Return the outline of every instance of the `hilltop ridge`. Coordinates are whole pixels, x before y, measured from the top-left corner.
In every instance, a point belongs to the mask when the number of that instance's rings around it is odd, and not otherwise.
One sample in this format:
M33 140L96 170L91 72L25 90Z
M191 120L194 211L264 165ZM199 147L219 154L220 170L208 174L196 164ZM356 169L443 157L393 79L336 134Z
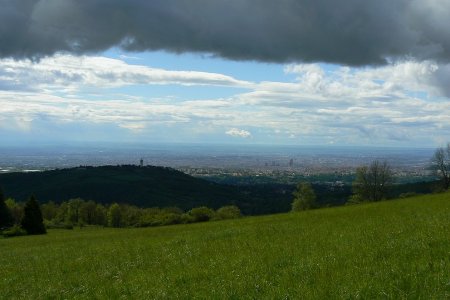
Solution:
M115 202L132 204L145 207L160 206L177 206L183 209L188 209L196 206L205 205L216 208L226 204L233 204L233 201L242 200L242 195L235 189L231 187L196 178L170 168L163 167L147 166L140 167L131 165L122 165L118 166L102 166L98 167L84 166L40 172L22 173L9 173L0 175L0 184L6 192L7 196L12 197L19 201L23 201L33 193L42 202L52 201L59 202L78 197L89 200L94 200L101 203L110 203Z

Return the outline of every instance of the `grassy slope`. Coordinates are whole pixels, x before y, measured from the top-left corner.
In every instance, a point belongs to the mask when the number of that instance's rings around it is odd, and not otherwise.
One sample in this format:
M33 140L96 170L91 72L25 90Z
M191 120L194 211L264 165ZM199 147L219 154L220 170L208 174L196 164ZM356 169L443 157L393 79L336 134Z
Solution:
M0 298L120 298L209 298L277 298L423 298L449 299L450 292L450 193L393 201L296 213L247 218L238 220L142 229L86 229L71 231L52 231L46 236L24 237L0 240Z

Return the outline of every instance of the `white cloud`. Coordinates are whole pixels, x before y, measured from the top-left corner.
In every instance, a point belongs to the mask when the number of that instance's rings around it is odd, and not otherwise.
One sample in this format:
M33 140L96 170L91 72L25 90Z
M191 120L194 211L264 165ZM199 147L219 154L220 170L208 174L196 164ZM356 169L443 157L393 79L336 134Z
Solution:
M143 136L151 136L161 125L175 135L209 135L223 136L223 128L231 128L225 132L228 136L258 139L267 138L275 132L278 140L288 142L293 138L306 143L365 144L375 143L379 144L416 143L422 145L447 138L450 131L450 108L449 91L450 65L442 65L428 61L420 62L408 61L377 68L352 68L314 64L286 65L285 72L296 76L295 82L276 82L266 81L254 83L215 73L183 71L171 71L127 64L120 60L98 57L77 57L61 55L34 63L23 61L0 60L0 129L33 132L34 125L46 123L50 129L60 125L79 122L98 125L105 124ZM249 91L228 96L187 99L181 97L126 94L111 93L109 89L121 86L144 84L201 85L207 94L209 84L245 88ZM258 136L253 136L249 131L239 128L258 128Z
M146 127L146 123L142 122L143 123L138 123L128 122L126 123L122 123L118 126L120 127L128 129L132 131L139 132L145 129Z
M0 89L21 90L62 90L66 92L75 91L88 87L103 88L114 88L133 85L162 85L173 84L189 86L197 85L204 86L221 86L247 88L253 86L250 82L238 80L230 76L214 73L191 71L172 71L145 66L128 64L121 60L103 57L98 57L62 55L58 55L45 58L37 63L27 60L18 61L11 59L0 59Z
M304 90L330 96L351 96L355 98L360 97L387 96L394 95L400 92L425 92L431 95L450 97L450 89L446 81L450 74L450 65L440 65L431 61L406 61L376 68L369 67L352 69L346 67L342 67L334 71L327 72L318 64L287 65L284 72L298 75L297 80Z
M247 138L251 137L251 133L249 131L241 129L235 128L233 128L225 132L228 135L235 137Z
M126 59L133 60L140 60L140 58L136 56L131 56L123 54L120 54L119 57L121 60L128 60Z

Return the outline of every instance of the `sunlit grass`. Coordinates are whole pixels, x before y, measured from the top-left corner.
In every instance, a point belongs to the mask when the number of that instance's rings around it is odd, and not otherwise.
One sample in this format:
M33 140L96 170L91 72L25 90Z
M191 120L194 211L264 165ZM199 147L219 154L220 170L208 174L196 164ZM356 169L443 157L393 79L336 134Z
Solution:
M450 292L450 193L384 202L260 217L252 217L236 220L140 229L118 229L88 228L73 230L50 230L48 235L0 239L0 299L22 298L29 299L70 298L93 299L106 298L143 299L147 298L186 299L194 298L211 299L283 299L314 298L318 299L341 298L422 298L449 299Z

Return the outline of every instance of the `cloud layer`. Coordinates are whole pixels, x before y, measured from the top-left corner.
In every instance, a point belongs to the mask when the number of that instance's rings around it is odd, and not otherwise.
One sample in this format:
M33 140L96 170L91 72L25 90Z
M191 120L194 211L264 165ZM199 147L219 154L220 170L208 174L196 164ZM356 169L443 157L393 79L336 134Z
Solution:
M350 0L285 0L281 1L265 0L233 0L229 1L213 0L206 1L200 0L126 0L0 0L0 57L23 58L38 58L62 51L78 54L97 52L116 46L132 51L155 50L164 50L172 52L202 52L237 60L253 60L273 62L310 62L319 61L350 65L382 64L389 60L410 57L420 60L428 59L446 62L450 61L450 31L447 27L450 19L450 2L446 0L384 0L372 1Z
M11 90L16 89L56 89L68 91L76 91L79 87L114 88L133 85L155 85L174 84L187 86L200 85L249 88L253 83L238 80L226 75L208 72L186 71L172 71L139 65L130 65L120 60L96 56L89 56L55 55L55 56L42 59L38 64L28 60L20 60L6 59L0 60L0 90L5 89Z
M284 67L288 77L296 77L292 82L248 82L222 74L203 72L172 71L128 64L120 60L102 57L80 57L59 55L36 63L6 59L0 60L0 133L4 136L8 132L17 138L21 133L44 138L72 139L77 136L81 139L107 139L118 140L135 139L198 141L235 141L238 137L254 142L316 144L403 145L438 145L447 140L450 129L450 91L446 82L450 76L450 65L440 65L430 61L419 62L409 61L376 68L354 68L313 64L295 64ZM229 88L231 96L187 99L184 94L160 98L152 96L152 90L155 85L168 85L168 91L175 85L194 85L207 91L217 84ZM137 95L121 94L120 87L143 85L148 89Z

